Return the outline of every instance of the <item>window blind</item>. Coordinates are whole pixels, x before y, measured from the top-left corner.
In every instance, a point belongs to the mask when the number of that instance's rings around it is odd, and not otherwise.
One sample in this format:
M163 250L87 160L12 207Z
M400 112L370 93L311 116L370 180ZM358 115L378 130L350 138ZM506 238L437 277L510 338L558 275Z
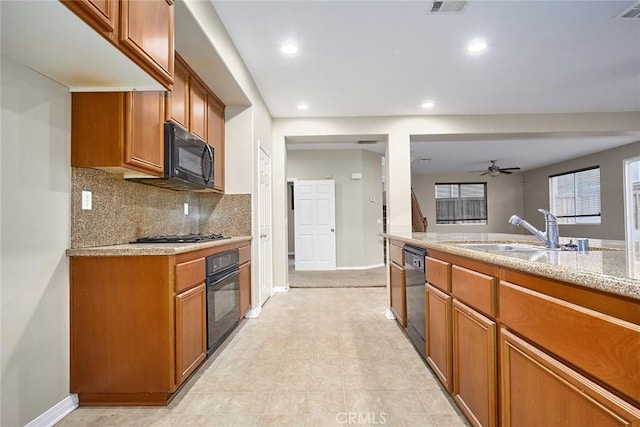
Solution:
M555 175L549 177L550 193L550 204L551 212L558 218L558 222L562 224L573 224L600 223L601 208L600 191L600 171L599 167L592 168Z

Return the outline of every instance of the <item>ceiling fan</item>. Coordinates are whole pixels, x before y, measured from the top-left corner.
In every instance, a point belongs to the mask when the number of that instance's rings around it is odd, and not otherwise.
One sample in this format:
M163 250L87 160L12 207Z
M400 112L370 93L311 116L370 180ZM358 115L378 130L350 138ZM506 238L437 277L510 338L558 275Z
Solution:
M520 167L501 168L496 164L497 160L490 160L490 166L488 166L487 170L483 171L470 171L470 173L484 172L479 175L488 175L494 177L496 177L502 173L507 174L511 174L515 170L520 170Z

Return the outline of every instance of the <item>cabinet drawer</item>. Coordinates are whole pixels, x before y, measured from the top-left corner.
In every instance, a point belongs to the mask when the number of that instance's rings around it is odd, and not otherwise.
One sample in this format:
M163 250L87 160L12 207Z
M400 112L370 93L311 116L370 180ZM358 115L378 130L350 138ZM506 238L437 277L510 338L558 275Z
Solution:
M205 280L205 258L201 258L186 262L176 265L176 273L175 290L177 293L194 286L203 283Z
M449 263L435 259L430 257L426 257L426 280L432 285L446 292L451 292L450 279L450 275L451 267Z
M238 249L239 253L239 264L243 264L251 260L251 247L252 246L249 245L241 247Z
M573 365L590 374L640 403L640 333L640 326L516 285L503 281L500 285L500 319L504 325Z
M455 297L491 317L496 317L495 278L478 272L454 265L452 268L451 279L452 293Z
M402 267L404 266L404 256L403 245L398 245L392 242L390 246L390 257L391 261Z

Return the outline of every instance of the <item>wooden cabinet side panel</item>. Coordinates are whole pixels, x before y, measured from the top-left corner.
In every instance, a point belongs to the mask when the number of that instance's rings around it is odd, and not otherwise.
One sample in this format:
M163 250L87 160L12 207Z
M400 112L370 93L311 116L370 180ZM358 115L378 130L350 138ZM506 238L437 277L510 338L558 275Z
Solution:
M505 427L516 426L530 427L549 426L596 426L600 427L617 426L640 426L640 410L636 408L595 384L548 355L503 329L501 333L501 376L502 380L501 395L501 422Z
M71 141L71 166L76 167L121 167L124 141L125 103L125 94L121 92L91 93L74 92L72 96Z
M162 176L164 172L164 111L165 101L163 92L133 92L127 94L127 126L124 157L124 162L130 166L141 169L156 176Z
M608 384L640 403L640 326L630 323L503 281L500 287L500 317L503 324L546 349L550 352Z
M496 337L496 323L454 299L452 308L453 328L453 392L454 398L468 418L476 425L487 426L497 426L497 360Z
M214 148L214 189L218 191L224 192L225 184L225 128L224 105L218 101L214 94L209 93L207 97L208 102L207 127L207 142Z
M390 300L391 310L402 327L407 328L406 309L406 292L405 273L404 268L398 267L393 261L390 265Z
M174 7L173 2L159 0L153 1L121 0L120 5L121 9L120 18L120 33L119 37L120 45L134 57L139 65L170 88L173 82L174 62Z
M432 368L441 382L450 393L452 390L452 384L451 380L452 372L452 347L451 324L451 310L452 298L431 285L427 284L426 287L425 309L426 353L427 362Z
M179 385L195 370L206 357L207 344L206 327L206 292L205 285L203 282L201 285L180 294L176 295L176 384Z
M239 319L243 318L251 308L251 263L249 262L240 266L239 277L238 275L239 289Z
M130 257L72 257L70 261L71 307L70 319L71 341L71 392L76 393L129 393L173 391L173 361L174 333L173 290L169 288L171 269L167 257Z

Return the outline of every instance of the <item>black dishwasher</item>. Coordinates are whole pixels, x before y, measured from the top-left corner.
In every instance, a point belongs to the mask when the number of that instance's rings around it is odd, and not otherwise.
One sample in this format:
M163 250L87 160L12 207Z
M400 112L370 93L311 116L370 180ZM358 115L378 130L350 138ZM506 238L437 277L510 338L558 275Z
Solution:
M407 330L407 334L414 345L421 355L426 359L425 324L425 260L427 253L426 249L407 245L405 245L404 249L406 288Z

